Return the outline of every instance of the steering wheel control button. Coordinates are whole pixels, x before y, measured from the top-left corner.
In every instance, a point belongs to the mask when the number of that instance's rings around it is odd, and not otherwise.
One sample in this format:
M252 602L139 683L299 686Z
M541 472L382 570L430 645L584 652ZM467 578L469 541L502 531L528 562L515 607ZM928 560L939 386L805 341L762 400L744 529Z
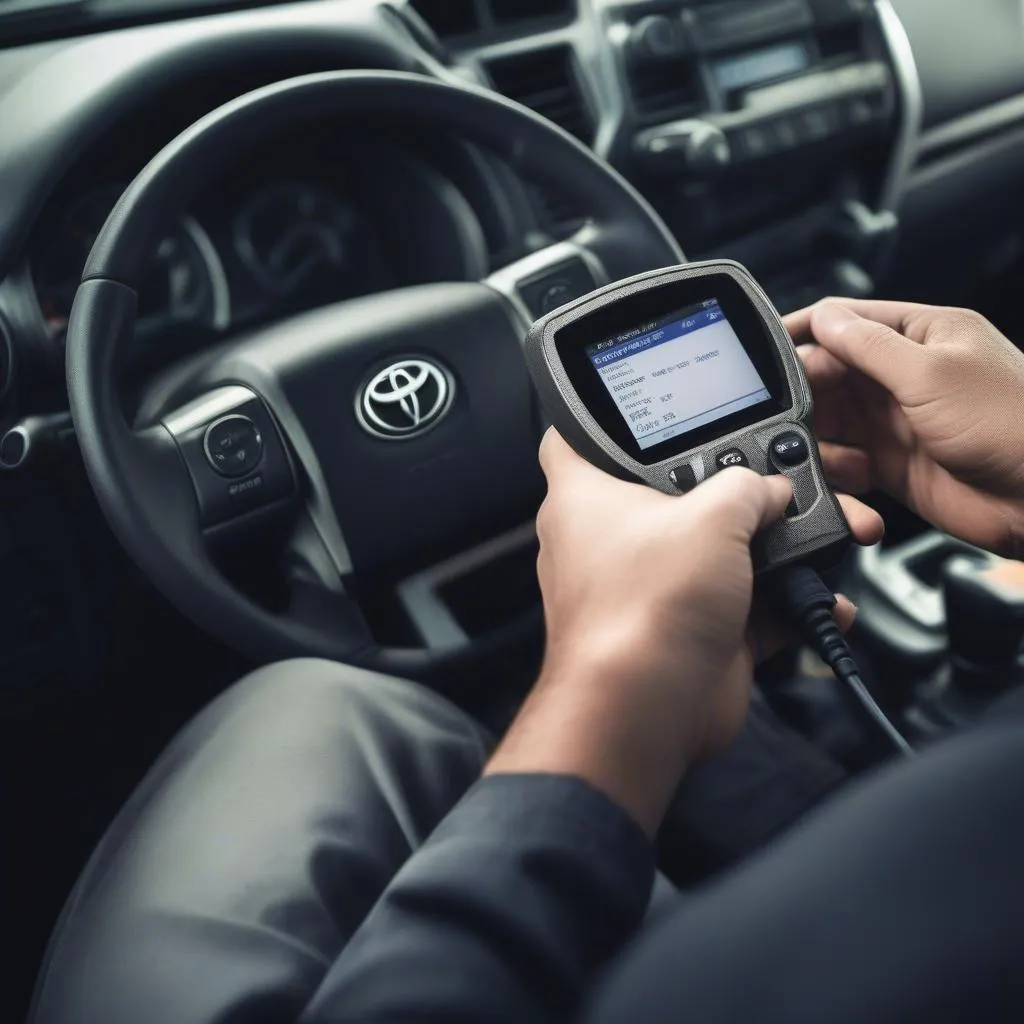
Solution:
M356 416L363 429L373 436L387 440L411 439L425 433L441 422L451 408L455 391L454 381L450 373L432 360L421 358L396 361L376 374L361 388L356 400Z
M685 493L696 487L697 483L696 475L691 465L685 464L670 471L670 478L672 482L681 492Z
M771 444L771 453L774 462L781 467L792 468L799 466L806 462L809 456L808 442L797 432L787 432L776 437Z
M263 454L263 440L260 430L249 417L239 414L232 414L219 419L207 428L204 439L204 450L210 465L221 475L230 478L245 477L259 465Z
M225 386L196 400L165 419L163 425L177 444L186 464L198 499L201 522L205 530L214 530L250 514L283 503L296 495L296 483L288 451L269 410L255 394L240 386Z
M582 259L572 259L522 283L518 287L520 296L532 315L536 318L546 315L559 307L592 291L597 285L591 272Z
M749 461L744 452L737 448L733 448L721 453L716 459L716 464L720 470L735 467L749 468Z

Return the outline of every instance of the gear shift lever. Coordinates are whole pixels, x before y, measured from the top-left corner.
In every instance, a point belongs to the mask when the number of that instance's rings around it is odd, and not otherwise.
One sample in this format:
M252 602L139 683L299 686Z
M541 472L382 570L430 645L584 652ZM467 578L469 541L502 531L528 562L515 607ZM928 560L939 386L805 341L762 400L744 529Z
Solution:
M915 704L906 714L905 729L918 744L939 737L973 722L1004 692L1024 682L1024 665L1020 659L1024 628L1024 563L999 559L986 559L960 556L950 560L943 566L942 573L950 662L919 688Z
M950 649L953 666L952 685L964 691L994 695L1022 680L1018 657L1024 635L1024 562L1004 561L988 564L964 556L949 561L944 568L943 587Z

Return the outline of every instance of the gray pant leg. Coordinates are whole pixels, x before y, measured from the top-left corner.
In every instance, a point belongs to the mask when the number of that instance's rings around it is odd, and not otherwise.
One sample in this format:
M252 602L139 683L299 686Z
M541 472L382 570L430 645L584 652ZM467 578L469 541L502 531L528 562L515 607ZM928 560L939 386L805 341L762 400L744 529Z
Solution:
M453 705L417 686L326 662L302 661L266 668L239 684L202 713L167 749L110 828L69 900L40 977L32 1019L38 1024L202 1024L242 1020L283 1022L296 1019L330 964L400 866L477 778L491 748L488 736Z

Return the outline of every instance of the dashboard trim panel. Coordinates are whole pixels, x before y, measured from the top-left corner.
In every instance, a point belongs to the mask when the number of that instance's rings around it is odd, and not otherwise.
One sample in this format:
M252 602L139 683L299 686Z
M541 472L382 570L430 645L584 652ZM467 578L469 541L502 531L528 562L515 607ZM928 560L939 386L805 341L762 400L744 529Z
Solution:
M529 329L535 318L527 306L520 293L519 288L522 282L575 259L582 260L595 279L595 288L609 283L609 274L599 258L585 247L571 241L562 241L538 250L491 274L485 281L487 285L497 291L510 303L524 332Z
M253 390L242 385L228 385L210 392L167 415L162 420L163 425L176 440L190 431L219 418L258 398Z
M1019 128L1024 121L1024 95L1020 95L956 118L929 129L923 133L918 151L919 161L926 161L945 151L955 150L985 141L991 136Z
M901 105L899 134L881 194L880 209L897 212L909 178L918 157L924 114L924 100L921 80L908 34L891 0L875 0L881 29L896 73Z
M532 521L402 581L397 585L397 595L402 606L424 644L431 651L459 650L469 644L472 640L438 592L443 586L481 569L507 555L528 548L537 541L536 524Z

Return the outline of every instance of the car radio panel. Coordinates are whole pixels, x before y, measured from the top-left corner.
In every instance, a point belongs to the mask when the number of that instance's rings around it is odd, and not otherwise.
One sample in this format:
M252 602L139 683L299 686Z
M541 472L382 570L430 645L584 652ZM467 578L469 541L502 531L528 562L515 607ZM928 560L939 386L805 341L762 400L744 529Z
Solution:
M859 0L729 0L712 4L657 3L630 7L624 14L631 44L621 49L628 82L648 81L659 66L665 78L688 75L700 80L705 102L658 117L637 105L635 87L632 91L639 128L634 139L634 153L649 170L706 176L734 164L745 164L844 136L853 138L888 126L896 112L896 84L883 54L870 45L864 27L874 15L874 5ZM617 23L613 21L610 30L615 37Z

